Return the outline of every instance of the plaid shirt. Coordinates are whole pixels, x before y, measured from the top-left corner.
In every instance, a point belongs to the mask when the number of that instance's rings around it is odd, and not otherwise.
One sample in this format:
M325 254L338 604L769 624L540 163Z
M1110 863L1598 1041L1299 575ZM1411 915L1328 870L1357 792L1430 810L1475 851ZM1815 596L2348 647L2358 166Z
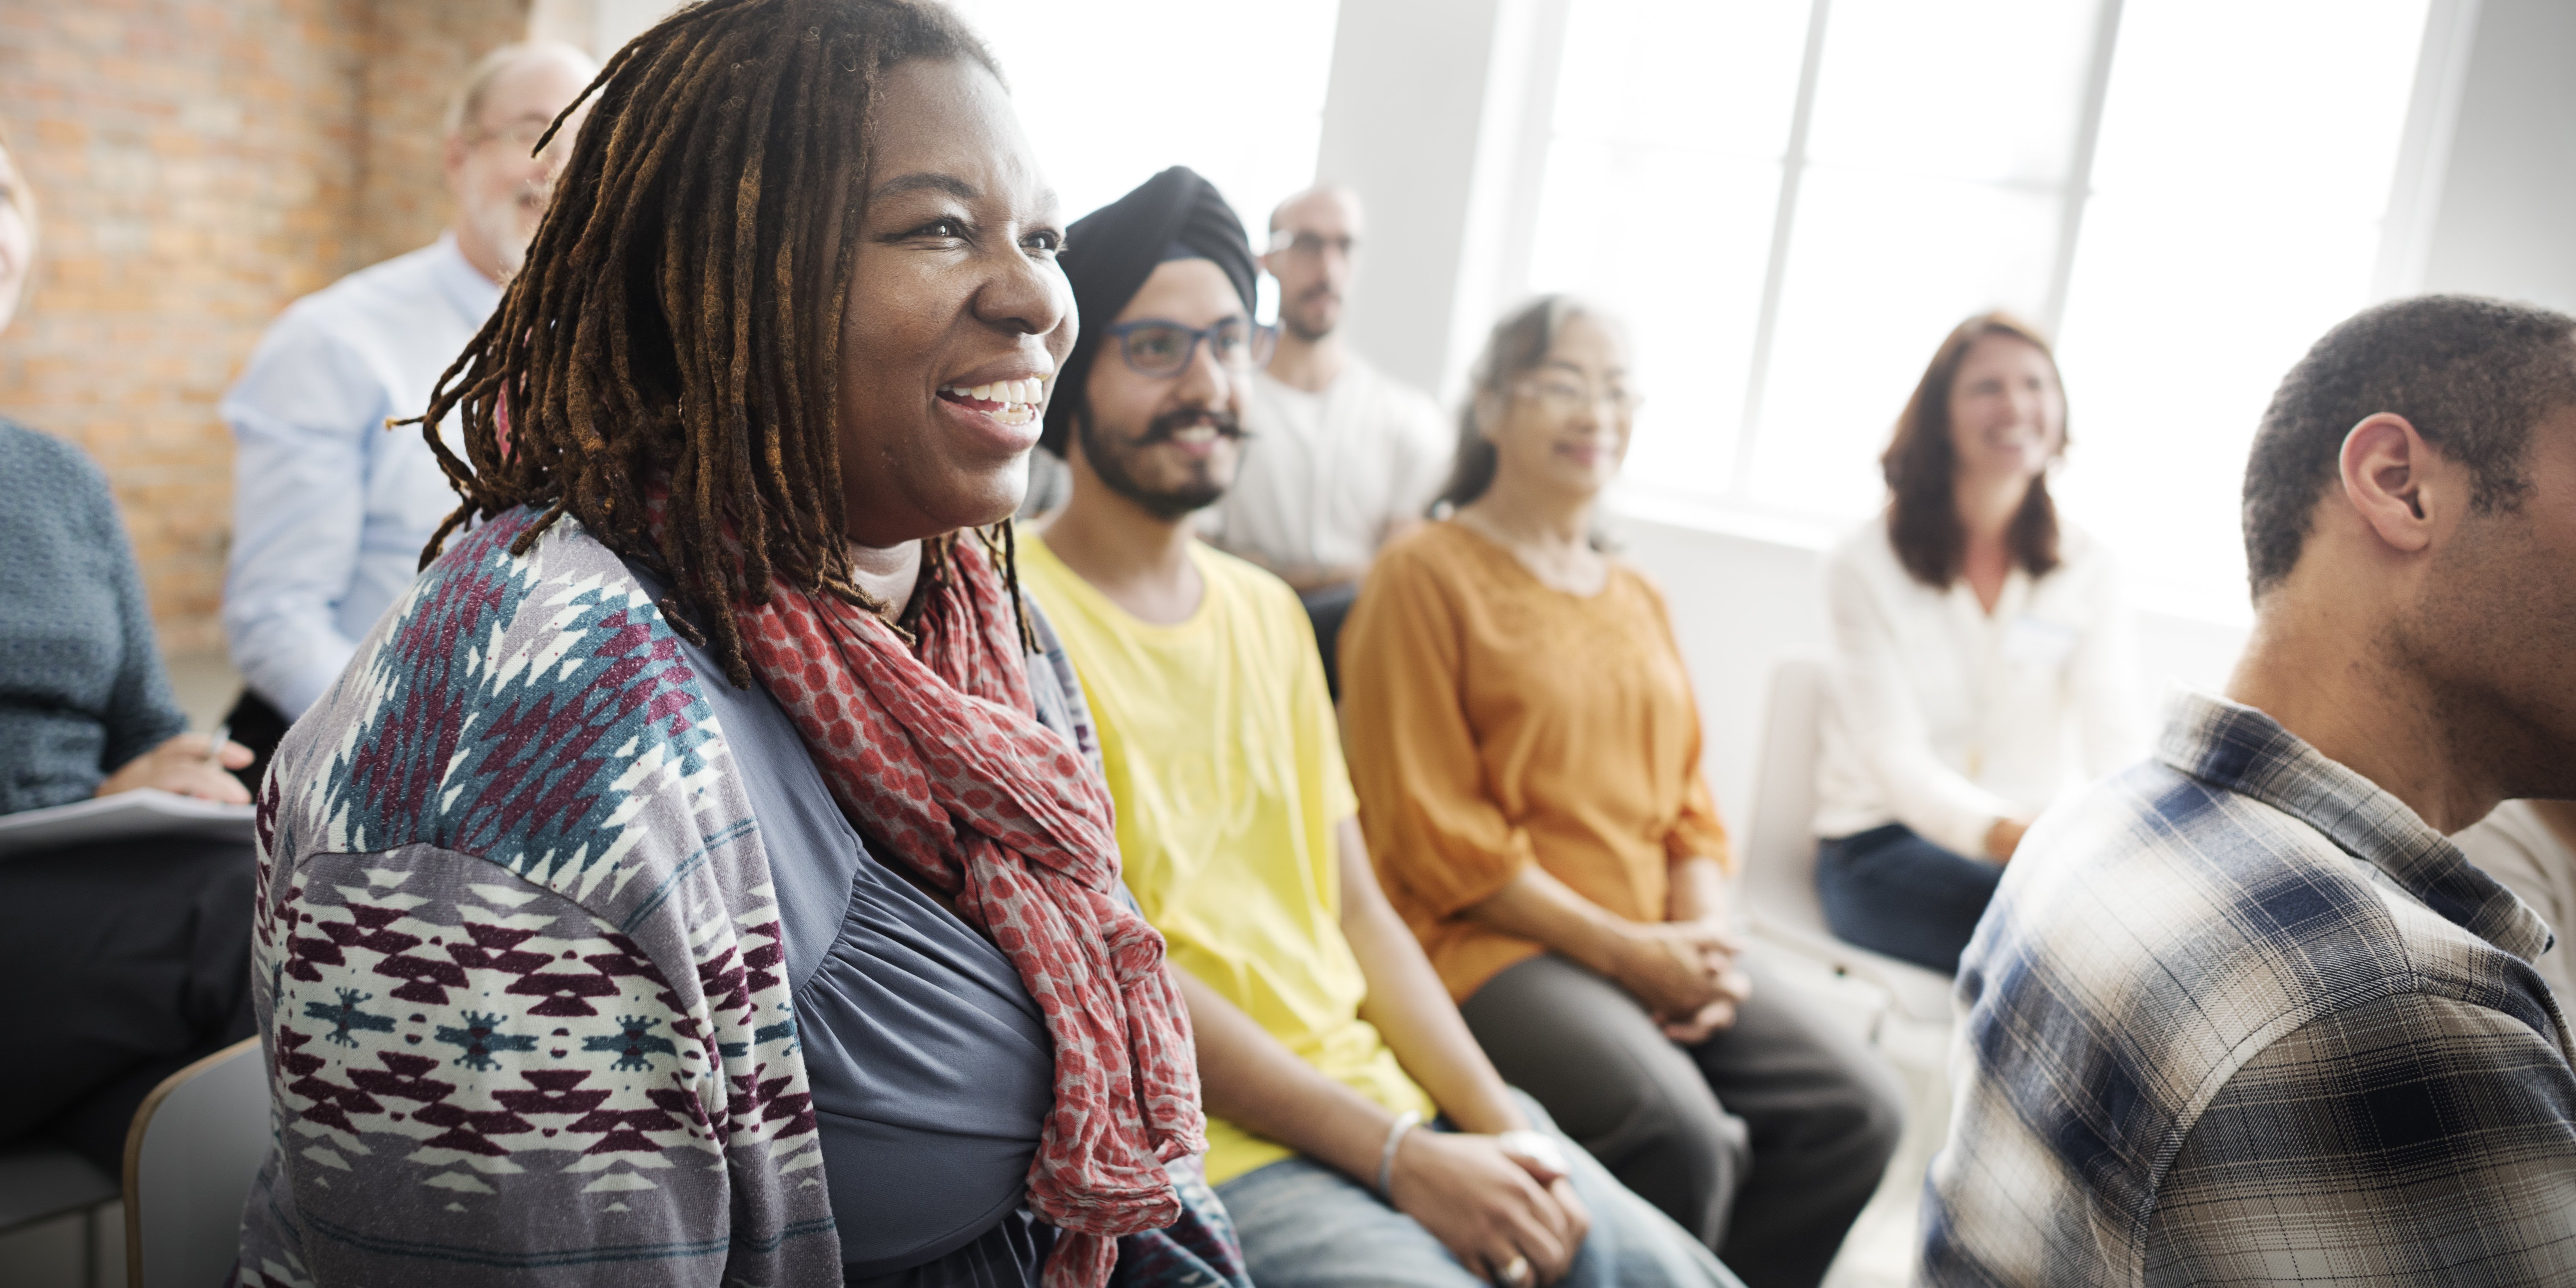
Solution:
M2551 942L2548 927L2399 801L2247 707L2188 693L2176 698L2158 755L2050 814L2028 837L1961 963L1953 1129L1928 1178L1923 1285L2576 1284L2576 1087L2566 1026L2529 961Z

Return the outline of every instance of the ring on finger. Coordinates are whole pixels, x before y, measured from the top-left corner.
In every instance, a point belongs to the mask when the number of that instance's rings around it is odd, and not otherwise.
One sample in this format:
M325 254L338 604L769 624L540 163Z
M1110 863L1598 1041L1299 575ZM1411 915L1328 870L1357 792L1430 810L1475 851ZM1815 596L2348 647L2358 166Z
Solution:
M1531 1268L1525 1255L1516 1255L1497 1271L1497 1280L1502 1288L1527 1288L1531 1280Z

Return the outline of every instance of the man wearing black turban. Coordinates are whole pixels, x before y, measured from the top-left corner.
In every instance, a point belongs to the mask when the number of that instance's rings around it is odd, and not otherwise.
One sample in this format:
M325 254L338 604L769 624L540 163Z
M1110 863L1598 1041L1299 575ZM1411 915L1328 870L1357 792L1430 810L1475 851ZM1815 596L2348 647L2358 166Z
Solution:
M1123 875L1143 914L1164 936L1193 1024L1208 1118L1207 1176L1233 1217L1252 1279L1266 1288L1542 1288L1742 1288L1706 1248L1629 1191L1506 1085L1477 1045L1412 933L1379 889L1361 834L1313 637L1293 591L1273 574L1196 541L1191 516L1222 497L1241 459L1240 413L1268 337L1253 321L1253 259L1240 222L1204 179L1177 167L1071 226L1061 260L1082 314L1081 337L1059 374L1041 443L1067 462L1070 495L1019 548L1019 582L1046 611L1086 694L1117 816Z
M1078 313L1086 323L1053 388L1063 392L1049 401L1040 444L1046 454L1033 460L1022 516L1044 515L1065 504L1071 485L1065 463L1083 406L1088 376L1105 342L1117 346L1107 332L1159 264L1176 260L1203 259L1214 265L1233 286L1248 324L1255 309L1257 267L1241 222L1214 186L1189 168L1174 165L1117 200L1081 218L1069 227L1059 263L1074 291ZM1224 433L1240 439L1240 400L1225 412Z
M1109 339L1108 324L1118 317L1160 263L1197 257L1214 263L1235 287L1248 322L1255 310L1256 266L1242 223L1212 183L1186 167L1174 165L1119 199L1071 224L1059 262L1071 285L1084 329L1058 377L1058 390L1083 390L1090 367ZM1062 458L1079 398L1055 398L1047 409L1041 446Z

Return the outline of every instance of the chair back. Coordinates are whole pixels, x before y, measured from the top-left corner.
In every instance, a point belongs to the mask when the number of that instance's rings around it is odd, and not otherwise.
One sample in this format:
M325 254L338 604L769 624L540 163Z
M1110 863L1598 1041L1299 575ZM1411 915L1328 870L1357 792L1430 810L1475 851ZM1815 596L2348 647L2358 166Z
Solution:
M1949 976L1848 944L1831 934L1814 884L1818 842L1812 824L1816 803L1815 780L1830 697L1824 663L1794 658L1776 667L1768 697L1754 809L1744 854L1742 897L1746 917L1757 936L1835 971L1881 988L1895 1012L1916 1020L1946 1025L1951 1015L1953 983Z
M1814 883L1816 840L1812 825L1816 800L1815 781L1827 698L1825 666L1818 661L1800 658L1783 661L1774 670L1767 699L1757 773L1756 795L1744 850L1744 895L1748 911L1757 917L1799 931L1827 934L1827 927Z
M241 1220L249 1192L271 1145L268 1079L258 1040L252 1037L196 1062L163 1081L139 1107L127 1141L124 1188L129 1288L198 1288L224 1281L238 1258Z

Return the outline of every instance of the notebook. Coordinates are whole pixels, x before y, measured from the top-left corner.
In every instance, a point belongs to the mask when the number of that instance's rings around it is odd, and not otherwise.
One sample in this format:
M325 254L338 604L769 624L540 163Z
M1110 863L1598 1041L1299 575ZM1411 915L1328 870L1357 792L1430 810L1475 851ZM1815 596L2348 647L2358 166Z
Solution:
M43 809L0 815L0 859L87 843L140 838L191 837L248 841L253 837L254 806L217 803L155 789L145 788Z

